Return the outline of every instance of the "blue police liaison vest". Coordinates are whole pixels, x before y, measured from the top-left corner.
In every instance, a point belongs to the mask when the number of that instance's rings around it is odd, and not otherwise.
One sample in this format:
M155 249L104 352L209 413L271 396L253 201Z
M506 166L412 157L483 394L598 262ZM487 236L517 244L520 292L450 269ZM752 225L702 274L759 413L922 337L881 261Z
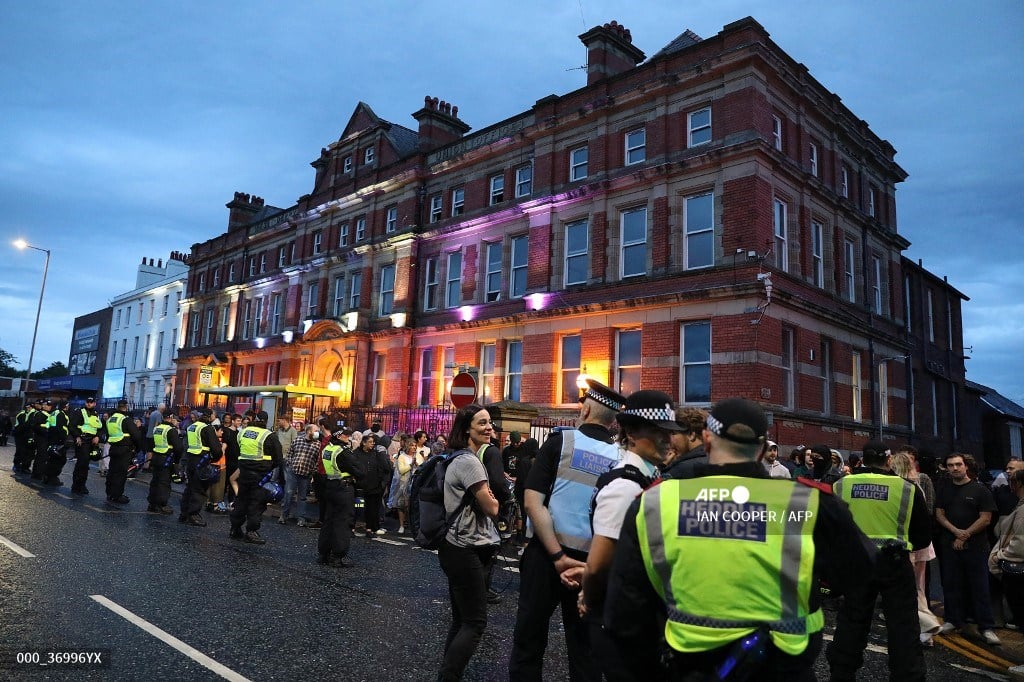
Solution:
M604 442L587 436L578 430L566 430L562 433L562 447L555 482L548 503L556 537L563 547L587 553L592 541L592 531L589 513L591 500L598 477L618 464L622 455L618 444Z

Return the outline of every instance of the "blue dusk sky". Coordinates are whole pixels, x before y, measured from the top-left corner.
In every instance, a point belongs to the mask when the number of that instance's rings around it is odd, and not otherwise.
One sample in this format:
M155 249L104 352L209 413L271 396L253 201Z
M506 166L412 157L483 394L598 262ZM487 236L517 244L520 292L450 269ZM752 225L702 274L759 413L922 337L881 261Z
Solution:
M384 119L416 129L411 115L429 94L459 106L460 116L476 130L530 108L541 96L571 92L585 84L585 51L576 36L614 18L631 30L634 43L650 57L687 28L706 38L749 14L766 28L775 42L893 146L909 178L896 189L899 231L913 243L906 253L971 298L964 305L964 341L969 350L968 376L1024 404L1024 238L1022 222L1024 127L1024 4L1017 0L973 2L838 0L834 2L529 0L511 3L431 1L169 2L40 1L3 3L0 13L0 210L0 346L27 364L44 255L9 246L19 236L53 252L33 368L68 359L73 320L134 287L136 268L143 257L162 258L225 231L228 203L236 190L261 196L271 205L286 208L311 189L318 150L337 139L360 99Z

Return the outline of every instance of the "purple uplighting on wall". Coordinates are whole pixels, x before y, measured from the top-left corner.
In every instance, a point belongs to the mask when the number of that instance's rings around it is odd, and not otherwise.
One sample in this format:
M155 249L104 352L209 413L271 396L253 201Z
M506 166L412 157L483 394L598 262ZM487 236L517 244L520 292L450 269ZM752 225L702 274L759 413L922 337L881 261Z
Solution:
M546 307L549 294L543 293L533 293L524 297L530 310L540 310Z
M459 308L460 317L463 322L467 322L473 320L475 316L475 307L468 305L464 305Z

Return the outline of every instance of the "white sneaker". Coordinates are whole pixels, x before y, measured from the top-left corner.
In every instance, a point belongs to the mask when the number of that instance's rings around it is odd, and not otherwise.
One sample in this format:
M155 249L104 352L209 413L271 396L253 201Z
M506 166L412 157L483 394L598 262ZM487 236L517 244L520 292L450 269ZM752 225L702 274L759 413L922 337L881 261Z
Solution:
M922 645L926 647L934 647L934 642L931 634L927 633L922 633L919 637Z
M1018 665L1007 668L1007 672L1014 674L1019 674L1024 675L1024 665Z
M397 532L400 535L405 533L405 531L404 526L400 526Z
M991 630L984 630L980 633L982 638L987 644L992 645L1001 645L1001 641L995 633Z
M941 626L937 634L946 634L954 631L957 629L956 626L949 622L944 622Z
M382 535L386 534L386 533L385 529L381 528L382 529L378 529L376 532L377 535Z

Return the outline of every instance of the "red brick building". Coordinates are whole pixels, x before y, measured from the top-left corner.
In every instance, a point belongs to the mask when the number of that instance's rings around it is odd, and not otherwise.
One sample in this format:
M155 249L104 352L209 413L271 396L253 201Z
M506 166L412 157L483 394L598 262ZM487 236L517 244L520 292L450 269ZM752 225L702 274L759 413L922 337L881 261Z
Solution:
M457 366L477 367L484 401L510 399L532 404L549 416L572 413L582 372L629 392L641 387L664 390L682 403L704 405L728 396L756 398L771 413L773 438L784 444L823 442L844 450L857 449L882 420L887 438L909 437L908 375L903 364L885 359L908 355L901 253L910 244L897 230L895 188L906 176L892 148L747 17L705 40L688 31L649 59L614 21L579 36L589 50L586 86L564 95L543 97L522 113L472 133L455 106L428 96L415 114L416 131L381 119L361 102L338 140L319 152L311 191L286 210L266 206L261 198L238 193L230 204L228 231L193 248L178 373L179 403L197 403L200 367L215 387L295 385L338 405L437 405L446 401L446 386Z

